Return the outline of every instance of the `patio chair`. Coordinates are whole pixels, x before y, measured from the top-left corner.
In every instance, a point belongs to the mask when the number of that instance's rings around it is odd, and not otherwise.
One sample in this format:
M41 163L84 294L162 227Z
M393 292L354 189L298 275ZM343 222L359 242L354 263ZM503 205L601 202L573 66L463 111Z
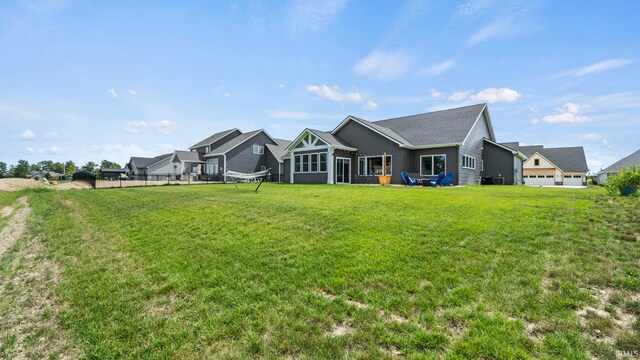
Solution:
M453 177L454 179L454 174L452 173L448 173L447 175L441 183L441 186L448 186L452 185Z
M431 185L435 187L437 186L441 186L442 184L442 182L445 177L445 176L444 172L440 172L435 180L431 180L429 181Z
M413 178L412 179L406 171L403 171L401 175L402 175L402 179L406 187L407 184L410 187L417 184L417 179Z

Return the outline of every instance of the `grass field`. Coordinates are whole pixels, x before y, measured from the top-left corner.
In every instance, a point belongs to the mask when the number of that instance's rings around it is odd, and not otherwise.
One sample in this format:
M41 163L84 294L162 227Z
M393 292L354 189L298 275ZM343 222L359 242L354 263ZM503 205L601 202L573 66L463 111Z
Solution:
M54 309L43 314L48 324L27 329L26 347L59 342L58 353L97 358L244 358L251 357L334 358L353 357L370 358L403 356L411 358L609 358L640 351L640 200L608 197L601 189L552 189L520 187L413 188L267 184L255 195L252 185L241 185L239 191L229 185L173 186L103 190L57 191L32 190L17 194L0 193L0 206L26 193L33 211L29 225L31 240L19 241L0 261L0 356L12 357L20 342L10 325L12 316L30 304L22 287L50 283L42 288ZM12 279L36 264L34 258L51 262L49 273L20 285Z

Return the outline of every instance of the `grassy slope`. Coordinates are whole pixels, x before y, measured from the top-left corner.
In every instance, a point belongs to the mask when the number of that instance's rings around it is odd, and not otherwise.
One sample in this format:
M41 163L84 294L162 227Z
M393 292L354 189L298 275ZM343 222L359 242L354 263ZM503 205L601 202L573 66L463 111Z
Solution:
M618 209L628 209L625 219L637 215L638 200L622 200L625 206L594 201L604 194L593 190L567 190L514 187L477 187L446 189L334 186L303 186L268 184L256 195L250 186L204 186L34 193L30 201L39 220L34 228L63 269L59 295L68 305L61 319L87 356L190 357L300 356L333 358L345 356L389 356L387 350L396 349L409 356L490 357L585 357L588 346L574 310L594 301L586 289L590 286L640 290L639 243L617 240L619 234L602 219ZM341 337L326 336L337 323L352 331ZM541 341L535 341L525 332L525 325L534 323ZM389 321L390 313L409 321ZM322 291L338 297L332 300L319 295ZM348 299L368 306L354 306Z

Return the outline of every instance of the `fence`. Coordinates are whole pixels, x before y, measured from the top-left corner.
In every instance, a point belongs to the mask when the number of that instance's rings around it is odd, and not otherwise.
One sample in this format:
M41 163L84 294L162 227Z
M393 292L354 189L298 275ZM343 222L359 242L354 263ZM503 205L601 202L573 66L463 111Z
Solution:
M172 185L187 185L210 184L219 184L225 182L223 174L209 175L196 175L192 174L184 175L168 173L170 174L156 174L146 175L144 174L130 175L125 178L121 177L109 176L94 180L95 184L92 188L113 188L136 187ZM278 182L278 174L268 176L264 181L271 182ZM226 181L231 182L231 180L228 176ZM284 181L283 175L280 179Z
M84 182L88 184L93 188L95 189L96 187L96 175L90 172L82 171L73 174L72 179L73 181L77 181Z

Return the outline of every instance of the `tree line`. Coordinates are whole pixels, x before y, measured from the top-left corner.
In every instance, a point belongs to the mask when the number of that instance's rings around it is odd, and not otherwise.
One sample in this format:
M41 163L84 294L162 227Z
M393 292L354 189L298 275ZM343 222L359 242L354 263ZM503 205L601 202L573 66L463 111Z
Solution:
M106 160L102 160L100 164L90 161L79 167L72 161L60 162L56 162L49 160L45 160L35 163L29 164L28 160L18 160L17 164L8 166L5 162L0 162L0 178L5 177L27 178L31 176L33 172L54 172L60 174L66 174L71 175L80 170L90 172L95 174L99 174L101 168L113 168L117 169L122 168L118 163Z

